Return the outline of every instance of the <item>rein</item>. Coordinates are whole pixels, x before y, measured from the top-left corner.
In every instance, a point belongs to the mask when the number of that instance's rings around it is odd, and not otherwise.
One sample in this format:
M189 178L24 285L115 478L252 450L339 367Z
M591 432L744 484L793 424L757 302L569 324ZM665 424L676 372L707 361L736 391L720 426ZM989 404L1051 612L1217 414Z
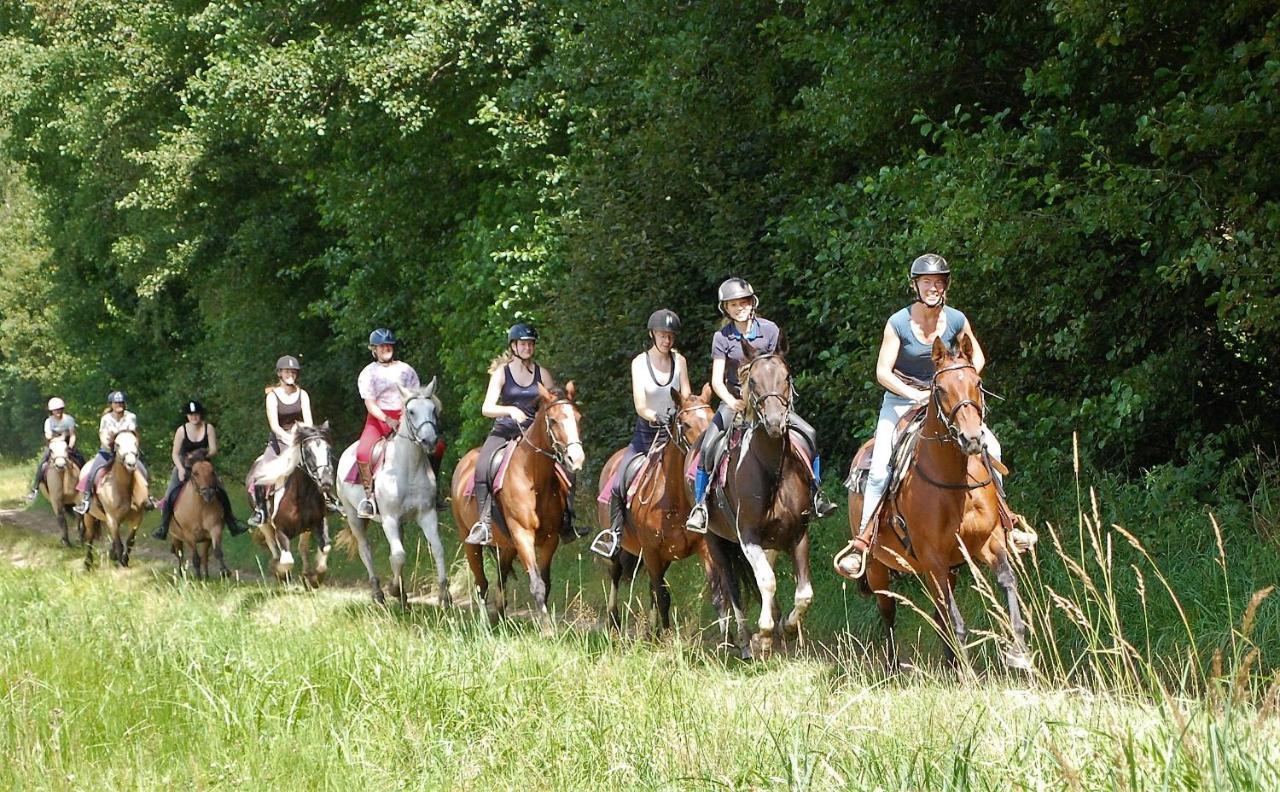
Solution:
M568 399L559 399L548 404L540 411L544 421L544 428L551 446L551 451L547 451L529 439L529 434L535 424L534 420L530 421L529 425L521 431L520 441L536 452L551 459L563 467L568 468L568 462L566 456L568 449L574 445L582 446L581 440L575 440L568 443L559 443L552 428L554 422L550 414L551 408L560 405L567 405L574 407L573 402Z
M407 408L409 403L415 399L432 400L427 396L415 395L405 400L402 414L404 419L399 422L395 435L411 441L425 448L420 438L422 428L429 425L434 429L437 439L440 435L440 428L439 423L433 412L431 417L417 425L413 425L410 418L410 414ZM402 431L407 425L410 433L406 434Z
M972 399L963 399L953 406L950 411L944 410L941 399L941 391L937 384L938 376L947 372L968 369L976 370L975 365L966 362L950 365L935 372L930 398L936 414L946 430L946 435L929 435L921 434L921 439L942 443L952 443L959 449L961 444L960 431L955 423L955 419L961 409L968 406L978 409L980 420L985 421L986 409L985 398L981 403ZM983 462L988 475L985 481L974 483L967 482L953 483L939 481L925 472L918 454L915 461L914 468L927 483L938 488L950 490L971 490L983 488L992 483L994 477L989 455L984 447L982 454Z

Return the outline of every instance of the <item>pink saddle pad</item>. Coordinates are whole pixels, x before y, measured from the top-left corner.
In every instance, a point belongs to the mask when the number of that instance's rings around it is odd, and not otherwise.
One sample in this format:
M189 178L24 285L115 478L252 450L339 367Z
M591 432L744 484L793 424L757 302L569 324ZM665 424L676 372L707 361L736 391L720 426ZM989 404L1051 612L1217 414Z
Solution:
M375 444L371 452L371 475L376 476L382 464L385 453L386 440L379 440ZM352 484L359 483L359 471L358 464L353 460L343 479L344 482Z
M630 507L631 503L648 468L653 462L646 456L629 484L625 499L626 506ZM612 493L617 485L619 477L622 473L622 468L620 464L613 472L605 486L598 495L597 502L607 505L610 503Z
M515 448L517 441L511 440L506 443L500 452L501 460L498 470L495 476L491 492L495 494L501 490L505 480L505 475ZM474 475L465 482L462 494L465 498L473 496L476 476L482 475L480 468L481 460L477 460L477 465Z

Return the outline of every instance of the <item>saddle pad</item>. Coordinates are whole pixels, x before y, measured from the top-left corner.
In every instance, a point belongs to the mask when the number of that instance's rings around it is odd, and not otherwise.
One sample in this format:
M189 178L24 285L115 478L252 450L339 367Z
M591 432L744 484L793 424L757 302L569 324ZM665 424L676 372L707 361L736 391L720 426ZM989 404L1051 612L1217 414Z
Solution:
M651 464L650 458L646 455L640 455L632 457L628 466L632 471L627 482L627 489L625 499L625 506L629 508L634 497ZM598 495L597 502L608 505L611 500L612 492L617 488L619 476L623 474L622 465L614 470L607 483ZM636 460L640 460L639 466L636 465Z
M372 476L376 476L379 471L385 455L386 445L386 439L380 439L375 444L371 452L371 472ZM343 477L343 482L353 484L359 483L359 466L355 461L353 455L353 461Z
M896 424L894 432L895 442L897 442L909 431L913 430L912 424L919 419L919 426L914 426L914 431L918 432L923 423L922 419L926 408L923 404L909 409ZM874 436L863 444L855 455L851 469L851 473L855 470L869 470L874 444Z
M492 473L491 493L495 494L501 490L505 480L505 474L517 443L515 439L506 442L487 464L478 459L474 475L464 483L463 496L468 497L473 496L476 477L484 474L482 467L487 466ZM493 460L499 460L495 471L493 464Z

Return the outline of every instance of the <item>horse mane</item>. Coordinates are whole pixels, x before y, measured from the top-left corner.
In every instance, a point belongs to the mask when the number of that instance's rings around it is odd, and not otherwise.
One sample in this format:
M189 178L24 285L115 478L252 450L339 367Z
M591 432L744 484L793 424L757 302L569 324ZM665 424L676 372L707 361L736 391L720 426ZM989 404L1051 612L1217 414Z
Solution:
M199 462L210 461L208 449L204 448L199 448L187 453L185 459L188 467L193 466Z
M265 483L282 481L299 465L301 454L300 442L295 438L295 442L285 447L276 458L263 464L255 477L255 481Z

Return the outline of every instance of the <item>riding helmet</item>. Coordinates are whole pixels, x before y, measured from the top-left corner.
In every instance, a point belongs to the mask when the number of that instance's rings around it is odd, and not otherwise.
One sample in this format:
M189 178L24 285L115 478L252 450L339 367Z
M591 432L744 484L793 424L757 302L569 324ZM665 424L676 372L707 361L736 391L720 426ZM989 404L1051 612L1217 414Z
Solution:
M61 398L53 397L48 401L47 410L51 412L60 409L65 409L65 403Z
M661 309L652 313L648 320L647 329L650 331L664 331L674 333L680 332L681 322L679 317L674 311L667 309Z
M203 417L205 413L203 406L198 400L189 400L184 406L184 414L188 415L195 413L199 414Z
M510 327L507 334L507 339L509 344L521 340L537 341L538 335L535 328L528 324L523 322L518 322Z
M300 371L300 364L298 359L291 355L285 355L278 359L275 367L277 371L284 370L291 370Z
M910 269L910 278L913 280L918 277L926 275L940 275L949 278L950 274L950 268L945 258L937 254L927 253L916 258L912 263Z
M127 403L126 394L120 390L114 390L108 394L107 401L109 404L120 403Z
M727 301L744 298L752 298L755 306L759 301L752 286L744 279L737 277L731 277L722 282L718 288L718 309L724 314L724 305Z
M397 341L394 334L391 330L384 328L377 328L369 335L369 346L385 345L395 345Z

